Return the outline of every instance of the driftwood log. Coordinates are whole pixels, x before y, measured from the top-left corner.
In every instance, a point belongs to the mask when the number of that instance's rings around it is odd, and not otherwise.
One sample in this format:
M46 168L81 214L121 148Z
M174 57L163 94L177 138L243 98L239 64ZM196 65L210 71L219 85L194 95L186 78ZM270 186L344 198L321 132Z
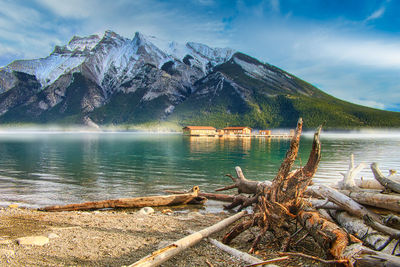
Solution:
M226 202L230 202L234 201L235 197L234 195L221 194L209 193L199 192L198 195L200 197L204 197L208 199L221 201ZM174 194L185 194L189 192L185 191L168 190L164 190L164 192Z
M340 192L361 204L367 205L369 206L381 208L393 211L400 212L400 196L393 194L382 194L378 192L356 191L345 190L341 190Z
M189 247L193 246L199 242L203 239L215 233L220 231L247 214L247 211L243 211L223 220L216 224L202 230L189 235L165 247L158 250L136 262L128 267L138 267L153 266L157 266L183 251Z
M390 179L390 175L388 178L384 176L380 170L379 171L378 164L376 163L374 163L370 165L375 178L384 188L385 186L386 191L400 193L400 183Z
M147 207L168 206L188 204L203 204L207 199L198 195L199 191L199 186L193 187L191 192L183 194L172 195L158 196L154 196L131 198L124 198L91 202L82 203L65 205L59 206L50 206L39 209L42 211L68 211L87 210L91 210L107 208L136 208Z
M343 227L348 233L352 234L363 242L364 245L378 251L385 249L390 253L393 248L394 244L388 247L387 241L389 241L389 236L383 234L375 230L369 226L365 224L364 220L358 218L349 214L345 211L330 210L329 213L341 227Z

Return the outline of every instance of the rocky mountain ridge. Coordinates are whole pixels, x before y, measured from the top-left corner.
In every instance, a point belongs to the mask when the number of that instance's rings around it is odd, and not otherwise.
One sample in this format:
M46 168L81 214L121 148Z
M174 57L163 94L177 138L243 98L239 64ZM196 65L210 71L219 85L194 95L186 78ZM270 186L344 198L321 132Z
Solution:
M111 31L106 31L103 36L73 37L65 46L56 46L53 52L46 58L30 60L17 60L0 69L0 122L5 123L25 122L34 123L58 123L77 124L92 121L99 124L132 124L157 123L168 121L179 125L188 124L213 124L217 126L228 124L244 124L255 127L273 127L284 126L301 116L310 116L311 125L322 119L333 125L341 124L339 117L348 120L345 124L358 126L371 125L386 126L374 119L377 111L344 102L327 95L315 87L280 69L228 48L212 48L203 44L190 42L183 44L161 40L155 37L137 33L131 40ZM400 123L399 113L381 112L390 117L390 125ZM322 115L314 116L319 111Z

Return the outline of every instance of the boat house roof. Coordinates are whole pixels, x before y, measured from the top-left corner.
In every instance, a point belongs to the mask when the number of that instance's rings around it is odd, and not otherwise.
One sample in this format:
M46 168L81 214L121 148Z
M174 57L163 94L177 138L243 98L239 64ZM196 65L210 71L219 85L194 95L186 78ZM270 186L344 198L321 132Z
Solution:
M249 127L225 127L224 130L242 130L247 128L248 129L253 129Z
M187 126L182 129L198 130L215 130L217 129L211 126Z

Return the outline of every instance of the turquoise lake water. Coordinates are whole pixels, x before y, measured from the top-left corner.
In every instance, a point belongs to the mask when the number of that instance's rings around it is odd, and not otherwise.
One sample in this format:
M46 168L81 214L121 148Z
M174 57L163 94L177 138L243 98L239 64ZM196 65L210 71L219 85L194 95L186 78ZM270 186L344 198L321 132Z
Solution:
M122 132L118 133L8 132L1 132L0 137L0 206L16 203L26 207L42 207L47 205L75 203L86 201L159 194L166 189L188 189L197 184L203 191L210 192L219 187L230 184L230 179L224 174L235 173L234 166L240 166L247 178L257 180L272 180L289 146L289 140L282 139L246 138L221 139L217 138L192 138L178 134L162 134ZM385 175L390 168L400 170L400 134L393 133L387 134L344 134L322 133L322 159L315 180L321 182L331 182L341 178L340 173L347 170L350 153L354 153L356 163L363 162L368 163L377 162ZM298 165L305 164L311 147L312 133L302 136ZM369 178L373 177L370 169L366 167L360 175Z

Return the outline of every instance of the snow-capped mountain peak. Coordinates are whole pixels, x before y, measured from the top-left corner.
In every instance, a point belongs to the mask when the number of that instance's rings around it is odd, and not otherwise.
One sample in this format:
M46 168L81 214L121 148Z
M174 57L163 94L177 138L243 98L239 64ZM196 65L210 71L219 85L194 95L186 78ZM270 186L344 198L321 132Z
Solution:
M77 51L91 50L95 45L96 47L97 43L102 39L97 35L91 35L87 37L81 37L75 36L71 39L66 47L67 48L71 51L74 51L79 50Z
M72 71L81 71L83 66L92 80L106 91L112 91L117 90L121 84L135 76L140 68L145 64L152 64L161 70L165 63L172 62L174 67L181 65L181 72L185 68L198 69L205 75L215 66L229 60L235 51L228 48L212 48L206 45L192 42L184 44L168 41L155 37L136 32L132 39L125 38L108 29L103 36L95 35L84 37L74 36L65 46L56 46L53 52L45 58L30 60L18 60L0 69L0 74L6 72L8 80L12 71L19 71L34 75L41 84L43 88L52 84L62 75ZM13 82L0 83L0 92L6 91L12 87ZM184 75L186 79L190 79L190 75Z

